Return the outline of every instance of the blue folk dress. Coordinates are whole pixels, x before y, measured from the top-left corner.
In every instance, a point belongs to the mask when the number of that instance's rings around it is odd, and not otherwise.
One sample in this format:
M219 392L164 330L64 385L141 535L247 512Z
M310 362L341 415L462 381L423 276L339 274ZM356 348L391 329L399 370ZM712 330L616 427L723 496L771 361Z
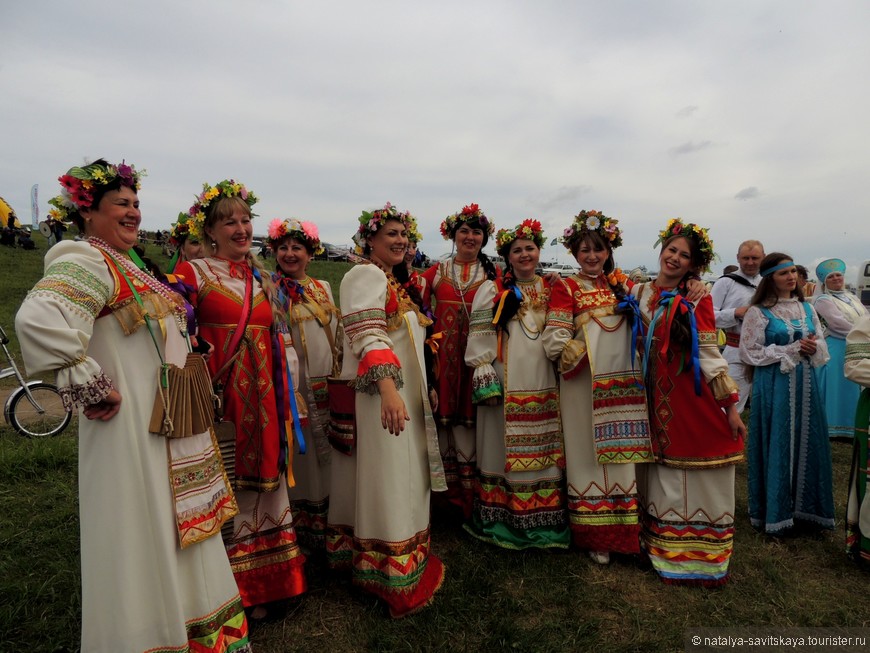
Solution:
M798 341L806 335L822 334L818 317L809 303L787 298L768 308L753 306L745 315L740 345L742 359L755 367L752 388L750 424L747 451L749 463L749 508L751 524L757 529L772 534L778 534L802 522L821 528L832 529L834 525L831 456L823 398L819 391L817 373L826 363L829 357L823 337L818 339L816 352L812 357L800 356Z

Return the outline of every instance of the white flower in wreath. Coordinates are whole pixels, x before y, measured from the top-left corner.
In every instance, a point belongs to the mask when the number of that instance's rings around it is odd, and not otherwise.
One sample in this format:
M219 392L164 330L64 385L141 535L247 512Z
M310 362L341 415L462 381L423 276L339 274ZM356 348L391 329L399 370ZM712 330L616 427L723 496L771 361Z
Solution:
M589 230L596 230L601 225L599 218L595 216L589 216L586 221L586 225Z

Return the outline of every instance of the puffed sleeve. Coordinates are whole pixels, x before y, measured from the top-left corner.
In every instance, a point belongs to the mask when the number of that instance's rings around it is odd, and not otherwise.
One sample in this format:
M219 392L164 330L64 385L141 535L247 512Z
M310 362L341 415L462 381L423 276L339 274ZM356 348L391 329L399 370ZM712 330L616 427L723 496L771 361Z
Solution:
M115 292L114 283L102 254L85 242L67 241L56 245L46 254L44 276L27 295L16 316L15 324L25 365L29 373L55 372L57 385L65 407L69 410L100 402L113 390L113 383L104 373L98 363L87 355L95 320Z
M744 363L755 366L761 366L780 363L782 372L788 372L795 368L800 357L798 341L784 345L765 345L765 331L768 321L758 306L751 306L746 312L741 333L739 349L741 359Z
M739 402L738 387L728 373L728 363L722 355L718 347L716 325L712 299L708 294L700 300L695 310L695 315L698 333L699 347L699 356L702 373L719 405L723 407Z
M477 290L474 297L470 318L469 333L465 355L465 363L473 369L472 386L472 402L478 403L489 398L502 396L502 384L492 364L497 354L498 339L495 327L492 323L494 301L497 294L496 283L488 279Z
M578 329L576 336L574 331L573 298L571 288L568 280L561 279L552 285L550 300L544 332L542 337L545 353L551 360L558 361L560 373L567 378L576 375L580 371L587 360L584 329Z
M356 379L352 382L356 390L373 394L378 394L377 380L392 377L398 389L402 387L403 379L400 361L393 351L386 327L386 315L387 281L385 273L374 265L369 264L355 266L342 279L340 296L342 319L345 335L354 354L359 360Z
M854 327L846 337L846 344L844 370L846 378L861 385L870 387L870 316L865 315L859 319Z
M826 328L826 334L840 339L844 339L851 329L853 325L843 316L843 314L837 306L837 302L828 295L824 294L816 297L813 307Z
M824 366L830 359L827 343L823 335L824 332L818 315L811 305L805 302L805 306L809 307L812 317L814 323L815 333L819 335L816 341L816 351L810 358L811 365L816 368Z

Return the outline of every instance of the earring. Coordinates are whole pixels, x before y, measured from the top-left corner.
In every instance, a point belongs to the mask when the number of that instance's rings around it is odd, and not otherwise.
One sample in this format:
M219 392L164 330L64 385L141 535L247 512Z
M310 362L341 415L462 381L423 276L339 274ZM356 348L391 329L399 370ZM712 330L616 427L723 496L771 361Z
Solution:
M217 245L216 242L212 242L211 245L212 249L215 250L217 249Z

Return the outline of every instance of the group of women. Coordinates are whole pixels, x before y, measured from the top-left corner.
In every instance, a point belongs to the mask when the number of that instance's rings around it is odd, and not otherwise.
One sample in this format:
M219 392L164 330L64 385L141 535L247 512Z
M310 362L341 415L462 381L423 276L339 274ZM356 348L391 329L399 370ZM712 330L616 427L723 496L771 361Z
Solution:
M444 580L444 564L430 551L430 498L437 491L460 509L465 529L477 538L510 549L578 547L602 565L615 553L645 553L664 582L713 586L727 582L734 527L734 466L741 458L746 430L736 410L737 392L718 349L711 301L698 277L712 261L713 246L706 229L674 219L659 233L659 275L650 282L631 285L615 266L613 254L623 238L616 220L594 210L579 213L561 237L581 268L569 279L544 279L535 273L545 235L536 219L495 233L497 250L507 263L503 273L482 251L495 227L475 203L446 218L440 232L455 245L453 255L420 275L409 268L408 253L420 238L413 217L391 205L361 214L353 239L364 262L345 274L337 307L328 283L310 278L305 268L321 247L316 225L292 219L271 221L267 232L278 270L270 275L251 252L253 192L233 180L207 185L172 230L180 254L170 274L152 274L133 250L141 218L137 193L142 172L100 160L62 175L63 194L51 201L58 215L76 221L85 239L61 243L46 256L46 274L27 297L15 321L29 372L53 370L69 408L81 408L79 457L82 537L83 650L172 650L249 651L248 619L262 619L276 602L305 592L305 554L323 557L334 569L350 569L354 584L382 599L394 618L412 614L429 602ZM204 358L220 422L183 431L190 412L174 400L201 382ZM825 355L817 324L801 306L787 314L784 337L800 340L798 368ZM773 315L787 307L778 263L770 264L777 302L759 301L757 337L777 339ZM753 523L783 522L783 515L754 506ZM818 522L827 526L827 497L821 495Z

